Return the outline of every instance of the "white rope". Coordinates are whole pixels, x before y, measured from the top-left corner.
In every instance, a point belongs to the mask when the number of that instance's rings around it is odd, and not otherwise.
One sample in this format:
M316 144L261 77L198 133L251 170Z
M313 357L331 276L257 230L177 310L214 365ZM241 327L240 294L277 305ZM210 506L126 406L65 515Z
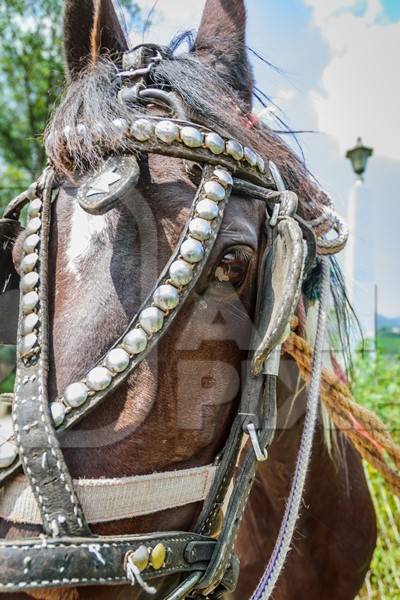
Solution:
M126 571L127 577L133 587L137 584L142 588L144 592L150 595L155 595L157 592L156 588L147 584L142 577L139 568L134 564L132 560L131 555L128 555L125 569Z
M325 338L330 277L330 269L328 259L322 257L322 281L320 302L312 368L312 376L308 392L306 416L290 494L276 544L264 574L250 600L269 600L285 563L291 544L294 532L299 515L312 448L318 413L320 384L321 378L323 349Z

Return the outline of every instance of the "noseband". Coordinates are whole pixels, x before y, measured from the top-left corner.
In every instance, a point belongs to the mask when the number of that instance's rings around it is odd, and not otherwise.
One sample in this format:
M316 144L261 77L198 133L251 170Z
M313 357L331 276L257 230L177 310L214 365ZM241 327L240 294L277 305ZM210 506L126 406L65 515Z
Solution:
M50 402L47 391L48 357L48 268L51 204L60 185L52 167L47 168L39 180L7 207L3 220L17 222L22 207L28 203L28 221L23 246L15 394L13 405L13 438L0 448L0 483L5 483L22 466L39 508L44 532L39 538L0 542L0 591L18 591L38 588L135 583L150 593L156 591L150 586L151 580L174 573L183 576L167 600L178 600L192 594L215 599L236 586L239 566L233 547L255 474L257 462L267 458L266 450L273 438L276 416L276 390L281 344L298 301L304 276L314 264L316 254L330 254L344 245L346 236L339 220L333 224L338 234L336 241L316 239L312 229L297 216L297 196L285 190L277 168L250 148L198 124L186 120L181 101L170 92L150 87L147 80L155 62L163 59L163 50L146 45L125 56L119 101L141 100L145 104L164 104L174 115L169 119L146 115L128 122L118 119L115 124L131 150L122 156L109 158L94 173L82 178L75 200L89 213L106 212L129 190L139 174L134 156L154 154L177 157L201 167L202 176L187 221L176 248L144 303L119 339L81 379L69 385L60 397ZM172 324L197 283L215 243L232 190L245 197L265 201L266 217L264 229L267 242L261 265L251 360L242 391L242 398L223 452L215 459L216 474L194 531L121 536L96 536L91 533L59 445L58 435L85 417L120 386L157 345ZM251 442L236 474L232 491L228 494L245 435ZM221 511L225 502L226 510L221 523ZM215 535L218 523L222 524L219 535ZM318 364L314 377L318 383Z

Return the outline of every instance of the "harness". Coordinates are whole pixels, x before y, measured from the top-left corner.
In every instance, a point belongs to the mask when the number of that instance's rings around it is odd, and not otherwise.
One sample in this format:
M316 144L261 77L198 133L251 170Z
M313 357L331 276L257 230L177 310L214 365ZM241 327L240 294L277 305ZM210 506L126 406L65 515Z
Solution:
M140 170L135 156L154 154L177 157L201 169L201 178L189 216L178 243L153 288L121 337L81 379L69 385L59 398L49 400L47 389L48 359L48 270L51 205L60 185L53 169L49 166L37 182L8 206L0 223L0 234L8 236L1 255L3 291L16 288L16 277L10 261L10 239L20 233L19 217L22 207L28 204L28 221L24 238L18 324L16 385L13 406L13 437L0 447L0 483L5 484L22 466L40 513L44 533L39 538L0 542L0 592L99 584L104 585L132 583L154 594L153 580L168 575L180 575L179 582L164 600L177 600L189 597L217 598L236 587L240 564L234 553L235 540L255 475L257 463L266 459L276 425L276 391L281 346L298 301L303 280L315 262L316 253L329 254L343 247L347 237L340 221L335 221L336 240L316 239L312 228L297 215L297 196L286 189L275 165L239 142L186 119L181 101L170 92L149 86L149 74L162 56L162 49L143 45L124 56L120 100L166 105L172 111L171 119L145 114L129 122L118 119L114 122L130 151L107 160L96 172L82 179L75 199L85 211L97 214L111 209L137 181ZM265 228L266 246L261 263L255 322L248 369L242 389L242 397L223 451L214 462L215 473L194 531L115 536L92 535L59 444L59 435L82 419L115 391L153 350L174 321L198 281L213 248L232 192L265 202L266 212ZM280 535L278 554L254 596L262 599L274 583L285 560L300 505L317 412L320 370L321 342L324 334L325 306L322 302L313 379L310 391L300 469L296 470L292 492L294 499ZM326 263L324 267L325 297L329 276ZM10 341L10 331L2 331L3 341ZM244 438L251 441L242 452Z

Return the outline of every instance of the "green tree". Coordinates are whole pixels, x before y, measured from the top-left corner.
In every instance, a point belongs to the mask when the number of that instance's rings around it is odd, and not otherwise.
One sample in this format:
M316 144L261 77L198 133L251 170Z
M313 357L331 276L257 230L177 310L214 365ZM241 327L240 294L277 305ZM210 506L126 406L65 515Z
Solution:
M53 107L60 95L64 83L62 45L62 22L63 0L1 0L0 5L0 206L4 206L11 198L27 187L39 174L45 163L45 157L42 141L42 134ZM122 5L128 27L141 28L142 22L139 7L131 0L122 0Z

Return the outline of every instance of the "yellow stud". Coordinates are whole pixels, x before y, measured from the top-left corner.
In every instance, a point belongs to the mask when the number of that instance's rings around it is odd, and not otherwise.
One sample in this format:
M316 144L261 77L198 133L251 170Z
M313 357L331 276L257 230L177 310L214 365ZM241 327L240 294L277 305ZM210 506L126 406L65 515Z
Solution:
M148 565L149 561L149 551L147 547L143 545L141 545L132 553L130 558L133 564L142 572Z
M152 565L155 570L159 570L164 564L166 559L167 553L166 547L162 543L158 543L151 552L150 560Z

